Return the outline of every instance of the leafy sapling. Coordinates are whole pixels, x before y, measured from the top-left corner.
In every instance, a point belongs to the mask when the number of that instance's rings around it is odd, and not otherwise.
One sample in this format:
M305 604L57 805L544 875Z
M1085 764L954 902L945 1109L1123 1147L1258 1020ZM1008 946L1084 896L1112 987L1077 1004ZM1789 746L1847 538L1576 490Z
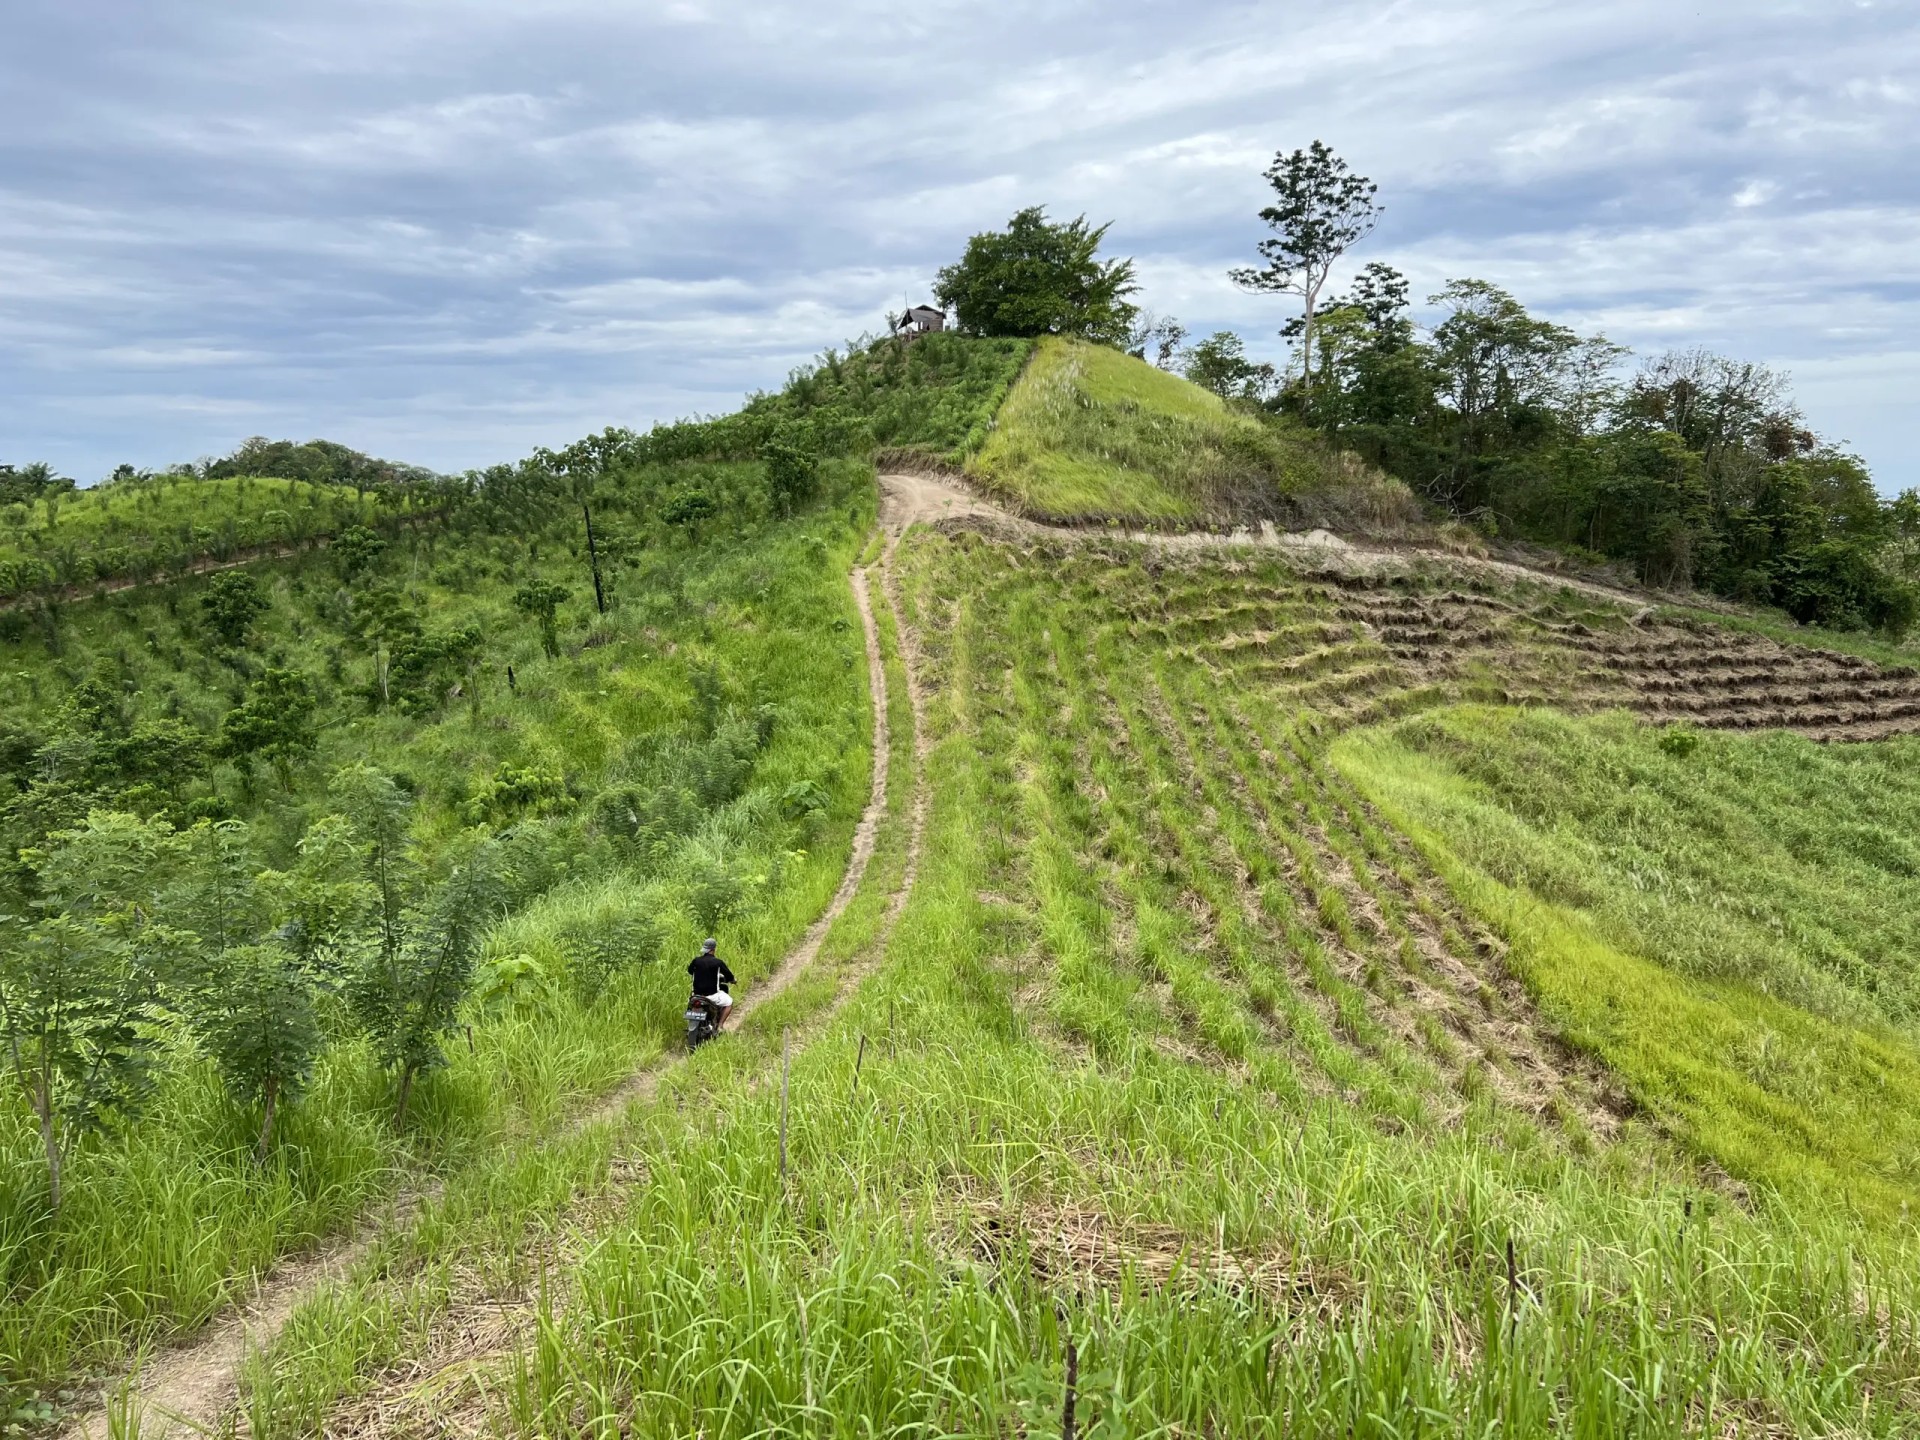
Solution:
M193 1027L235 1101L259 1109L261 1120L255 1159L265 1162L280 1109L299 1096L325 1043L317 1012L315 986L294 953L279 943L259 943L232 947L214 963L195 997Z
M241 571L227 571L214 576L201 598L201 607L210 630L227 646L236 648L242 645L254 622L271 607L254 576Z
M557 626L557 607L570 597L566 587L547 581L532 581L518 589L512 599L517 610L537 619L540 625L543 648L549 658L557 657L559 653Z
M0 1036L6 1065L23 1090L39 1131L48 1169L50 1204L56 1214L62 1202L64 1161L74 1138L112 1113L133 1112L149 1091L163 982L176 975L190 937L157 922L157 900L180 858L179 839L164 822L96 812L81 829L54 833L47 849L25 852L41 891L38 918L9 917L0 922Z

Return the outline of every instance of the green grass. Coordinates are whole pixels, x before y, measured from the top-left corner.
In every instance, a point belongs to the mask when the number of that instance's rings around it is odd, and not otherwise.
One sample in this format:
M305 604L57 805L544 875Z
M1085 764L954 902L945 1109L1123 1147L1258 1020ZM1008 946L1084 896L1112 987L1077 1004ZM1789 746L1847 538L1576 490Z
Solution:
M782 392L753 401L746 412L823 418L836 411L859 417L864 438L884 450L915 454L957 465L985 443L994 417L1034 348L1029 340L936 333L906 343L882 339L865 348L851 347L845 355L830 350L816 363L797 372Z
M1920 970L1916 965L1914 816L1920 812L1914 740L1822 748L1792 735L1703 735L1684 757L1662 750L1660 733L1620 715L1588 719L1477 707L1448 711L1340 740L1333 759L1401 829L1422 837L1474 908L1498 922L1513 945L1516 962L1556 1027L1619 1074L1642 1104L1729 1170L1816 1203L1839 1198L1887 1222L1903 1221L1920 1201Z
M1068 522L1132 521L1166 526L1292 516L1317 492L1350 491L1341 503L1379 510L1376 521L1411 515L1411 503L1398 485L1368 477L1289 424L1238 412L1207 390L1113 349L1047 337L1000 409L991 431L965 468L990 494L1035 517Z
M1403 1024L1402 973L1450 996L1477 952L1445 890L1256 690L1224 690L1150 634L1148 615L1195 619L1282 572L1161 571L1122 547L1026 555L971 539L919 536L904 546L907 602L927 668L931 818L919 879L879 972L794 1060L787 1176L779 1174L778 1037L770 1027L705 1052L614 1130L502 1162L493 1186L309 1308L249 1379L251 1433L263 1439L366 1423L397 1430L446 1424L513 1435L1052 1434L1061 1426L1068 1336L1075 1346L1080 1434L1714 1436L1748 1433L1910 1434L1920 1360L1912 1238L1856 1225L1840 1205L1736 1204L1648 1125L1595 1137L1551 1109L1513 1102L1503 1056L1456 1067ZM1402 961L1401 932L1441 943Z
M267 774L247 781L225 761L161 794L120 798L172 810L203 802L250 818L267 864L286 864L303 829L326 810L324 781L335 766L365 757L405 776L419 803L418 835L430 853L471 822L470 801L503 763L564 775L568 796L553 816L507 816L532 867L522 907L495 926L483 953L481 989L442 1071L425 1081L405 1137L390 1130L391 1087L340 1017L311 1094L287 1116L265 1169L250 1159L254 1119L233 1105L187 1039L167 1043L161 1087L143 1114L84 1143L69 1163L69 1196L57 1223L49 1217L38 1141L17 1090L0 1105L0 1397L49 1392L144 1345L204 1321L274 1259L342 1228L373 1200L425 1172L452 1172L536 1134L678 1038L683 958L704 933L695 900L721 878L738 890L717 931L734 967L749 980L767 973L833 893L867 789L871 734L859 624L844 574L872 524L871 469L835 463L818 506L784 522L752 507L757 466L701 467L611 482L631 487L632 511L603 494L601 541L617 541L610 615L593 615L578 540L563 527L506 535L417 536L396 544L354 593L394 587L419 609L429 632L472 623L486 636L480 694L409 715L371 705L374 657L345 630L344 586L323 553L252 566L273 603L245 650L210 648L198 625L198 578L62 607L52 637L37 631L8 647L0 694L8 719L31 733L58 734L75 683L96 678L121 698L129 724L169 716L208 732L250 672L274 662L315 675L322 693L321 747L285 791ZM635 854L606 832L594 800L612 786L660 784L664 755L699 757L704 736L736 713L771 725L740 783L693 806L692 828L660 855ZM729 500L725 522L706 543L643 524L654 484L701 483ZM569 584L558 658L543 656L537 627L509 604L515 586L537 576ZM785 817L779 800L801 781L820 788L827 808L812 819ZM610 945L617 961L608 989L595 998L572 978ZM21 828L20 778L8 781L8 825Z
M220 561L257 548L303 545L358 523L375 523L383 513L374 498L343 487L269 478L206 479L166 476L143 481L114 483L57 497L51 507L45 502L0 506L0 601L50 585L66 586L118 579L150 580L204 559Z

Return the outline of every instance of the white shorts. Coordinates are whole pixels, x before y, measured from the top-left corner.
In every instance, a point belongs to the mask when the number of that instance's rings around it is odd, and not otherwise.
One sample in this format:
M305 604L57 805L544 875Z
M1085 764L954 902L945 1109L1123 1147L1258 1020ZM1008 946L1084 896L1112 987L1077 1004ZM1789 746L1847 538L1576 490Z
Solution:
M732 997L726 990L716 990L708 999L723 1009L729 1009L733 1003Z

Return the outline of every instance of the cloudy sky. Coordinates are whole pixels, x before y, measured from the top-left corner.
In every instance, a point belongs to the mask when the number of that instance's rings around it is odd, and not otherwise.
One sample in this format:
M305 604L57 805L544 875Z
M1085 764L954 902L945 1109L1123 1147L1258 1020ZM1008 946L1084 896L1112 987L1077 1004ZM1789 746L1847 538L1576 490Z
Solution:
M726 409L825 345L877 327L974 233L1033 203L1113 223L1109 245L1138 257L1147 304L1201 331L1228 326L1277 357L1280 302L1237 294L1223 276L1259 239L1260 172L1275 151L1321 137L1379 182L1386 218L1355 261L1391 260L1426 294L1454 275L1492 279L1550 317L1648 352L1699 344L1786 368L1814 427L1857 448L1886 490L1920 483L1920 6L1909 0L1673 4L1673 0L1451 0L1228 4L1205 0L811 0L523 0L6 0L0 51L0 460L46 459L87 482L125 461L148 466L225 451L249 434L328 438L444 470L489 463L604 427Z

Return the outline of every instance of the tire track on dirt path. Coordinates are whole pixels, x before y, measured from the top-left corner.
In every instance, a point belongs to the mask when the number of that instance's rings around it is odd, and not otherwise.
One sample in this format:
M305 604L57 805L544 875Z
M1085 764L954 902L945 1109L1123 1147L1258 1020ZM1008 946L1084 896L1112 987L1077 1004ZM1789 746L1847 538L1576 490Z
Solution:
M215 1434L238 1397L238 1376L247 1356L272 1344L302 1303L341 1278L446 1191L444 1180L396 1197L385 1212L315 1254L276 1266L258 1283L251 1298L197 1338L157 1353L104 1387L97 1407L67 1424L62 1440L105 1440L116 1431L152 1440L188 1433ZM735 1024L741 1024L814 964L830 929L858 892L872 858L886 808L891 744L887 679L866 569L856 567L848 577L863 627L874 721L872 782L868 799L856 827L846 870L832 900L771 975L740 998ZM567 1135L618 1115L626 1106L649 1099L678 1057L670 1053L656 1059L558 1129ZM915 876L926 807L924 774L917 776L906 868L887 912L886 930L898 916ZM905 664L915 726L915 754L921 754L920 705L912 663ZM906 631L890 588L887 597L906 661ZM891 554L900 531L891 531L883 557L883 584L889 584ZM852 988L843 984L836 1005Z

